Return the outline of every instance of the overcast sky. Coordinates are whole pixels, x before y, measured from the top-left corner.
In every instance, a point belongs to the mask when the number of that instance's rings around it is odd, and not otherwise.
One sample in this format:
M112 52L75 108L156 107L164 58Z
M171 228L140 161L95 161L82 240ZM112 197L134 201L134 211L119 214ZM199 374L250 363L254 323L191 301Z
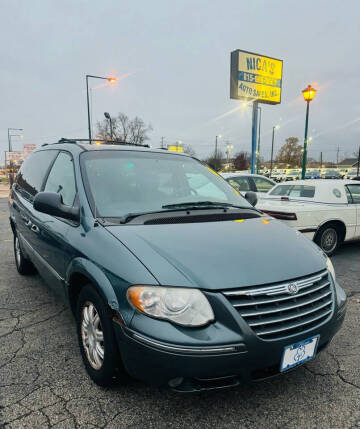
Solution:
M1 0L0 53L1 58L0 79L1 84L0 147L2 160L7 146L7 127L24 128L24 139L13 138L14 149L21 149L22 143L42 143L55 141L61 137L87 137L87 124L85 74L124 76L115 87L104 86L101 81L92 81L93 123L103 119L103 112L107 111L114 115L121 111L132 117L137 115L152 124L151 145L159 147L161 135L167 144L180 140L193 146L199 158L213 152L216 133L221 135L220 147L224 148L228 140L234 147L234 151L251 149L251 109L236 110L240 102L229 98L230 52L237 48L283 59L283 88L282 103L274 106L263 105L261 153L268 159L270 151L272 125L281 125L276 135L275 151L290 135L304 139L305 104L300 91L309 83L316 85L318 92L310 107L310 156L318 158L322 150L324 160L336 160L336 150L340 146L340 158L352 155L360 146L360 111L359 98L360 84L359 27L360 1L310 0L206 0L120 0L83 1L79 0Z

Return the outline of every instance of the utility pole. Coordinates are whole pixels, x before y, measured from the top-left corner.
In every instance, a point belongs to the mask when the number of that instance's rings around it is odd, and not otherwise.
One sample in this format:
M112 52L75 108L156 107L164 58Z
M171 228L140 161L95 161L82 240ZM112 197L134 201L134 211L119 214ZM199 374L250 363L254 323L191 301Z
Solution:
M323 160L322 154L324 153L320 152L320 170L322 167L322 158Z
M161 148L164 148L164 138L162 135L161 140Z
M215 169L217 172L219 164L218 159L218 138L221 138L221 135L216 135L215 144Z
M360 145L359 148L358 156L357 167L357 177L359 176L360 162Z
M339 160L339 153L340 149L338 145L337 152L337 166L338 168Z

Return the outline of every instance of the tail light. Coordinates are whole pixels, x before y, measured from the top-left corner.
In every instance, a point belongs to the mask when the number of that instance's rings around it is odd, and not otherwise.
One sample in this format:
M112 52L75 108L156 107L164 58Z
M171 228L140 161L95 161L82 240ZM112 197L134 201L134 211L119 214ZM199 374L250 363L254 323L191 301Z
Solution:
M277 219L282 220L297 220L297 218L296 213L281 212L264 210L262 211L265 212L265 213Z

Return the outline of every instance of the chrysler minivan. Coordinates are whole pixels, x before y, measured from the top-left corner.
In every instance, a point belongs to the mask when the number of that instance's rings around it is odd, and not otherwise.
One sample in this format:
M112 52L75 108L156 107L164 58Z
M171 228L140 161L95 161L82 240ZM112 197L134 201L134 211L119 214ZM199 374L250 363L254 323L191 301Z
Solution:
M76 320L80 351L88 374L99 386L123 381L126 374L157 386L167 386L178 391L188 392L228 387L286 372L312 359L327 346L343 322L346 306L346 295L337 282L331 261L315 244L287 226L256 209L256 197L250 192L243 197L215 172L188 155L130 145L94 145L63 139L57 143L44 145L24 161L9 196L10 222L14 237L14 254L18 273L25 275L38 272L58 296L68 302Z

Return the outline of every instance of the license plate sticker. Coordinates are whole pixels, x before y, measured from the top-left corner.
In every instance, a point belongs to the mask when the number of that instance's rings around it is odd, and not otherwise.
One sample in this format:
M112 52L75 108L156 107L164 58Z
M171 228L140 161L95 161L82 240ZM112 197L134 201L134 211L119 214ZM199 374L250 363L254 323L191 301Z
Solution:
M291 345L284 347L280 368L281 372L288 370L296 366L304 363L310 360L315 357L320 335L317 335L300 342L295 343Z

